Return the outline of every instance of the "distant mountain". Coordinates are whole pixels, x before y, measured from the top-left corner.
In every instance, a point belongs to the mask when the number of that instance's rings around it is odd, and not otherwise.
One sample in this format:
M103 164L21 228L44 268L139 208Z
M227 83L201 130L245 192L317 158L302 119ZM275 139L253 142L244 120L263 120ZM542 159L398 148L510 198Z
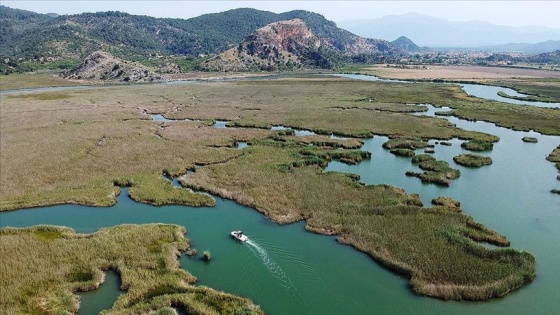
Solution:
M514 27L495 25L487 22L481 21L453 22L416 13L410 13L402 15L393 15L371 20L356 20L341 22L340 26L358 35L367 37L389 39L398 37L402 35L412 39L416 44L432 47L469 47L495 45L511 43L533 43L542 42L553 39L560 39L560 29L533 26L519 27Z
M245 38L237 47L233 47L203 63L202 68L206 70L221 71L278 70L305 68L334 68L340 61L355 55L366 54L381 56L398 54L402 51L385 41L363 38L337 28L330 29L330 32L324 32L325 28L315 28L320 35L315 34L307 24L301 18L279 21L266 25Z
M552 39L548 41L542 42L534 44L524 43L512 43L501 45L497 45L478 47L477 48L483 49L491 51L502 52L513 52L536 53L541 53L552 52L560 49L560 40L553 41Z
M524 58L524 61L529 62L538 63L542 63L555 64L560 65L560 50L557 50L553 52L544 53Z
M530 52L541 53L552 52L560 50L560 40L551 40L547 41L530 45L523 50L526 52Z
M162 56L182 56L194 58L219 53L236 46L257 29L274 22L296 19L303 21L316 36L320 37L324 45L334 48L342 54L379 53L389 54L399 51L391 43L381 40L365 39L337 27L335 23L327 20L321 15L311 12L299 10L279 14L245 8L212 14L207 14L186 20L180 19L164 19L132 15L121 12L104 12L69 15L40 14L1 6L0 14L1 37L0 42L0 71L7 73L19 69L26 69L24 65L54 64L62 68L74 66L93 52L101 50L108 52L117 57L132 61L140 61L150 64ZM370 45L375 45L376 49L369 49Z
M391 43L395 46L403 50L408 52L412 52L419 51L420 47L416 45L413 41L408 38L404 36L400 36L400 37L393 41Z

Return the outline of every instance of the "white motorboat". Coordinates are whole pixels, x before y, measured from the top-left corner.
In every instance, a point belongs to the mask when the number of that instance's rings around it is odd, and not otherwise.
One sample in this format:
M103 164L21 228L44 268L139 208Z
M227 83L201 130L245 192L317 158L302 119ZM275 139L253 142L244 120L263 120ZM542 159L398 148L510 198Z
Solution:
M230 234L233 238L239 241L244 242L248 240L248 237L241 231L232 231Z

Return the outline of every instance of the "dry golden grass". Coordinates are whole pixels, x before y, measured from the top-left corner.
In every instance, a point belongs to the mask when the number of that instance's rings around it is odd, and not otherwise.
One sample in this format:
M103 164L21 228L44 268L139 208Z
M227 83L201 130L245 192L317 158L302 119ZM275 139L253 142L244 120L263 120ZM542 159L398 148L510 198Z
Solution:
M204 287L193 287L196 278L179 268L177 256L188 248L188 242L184 236L185 229L174 225L150 224L148 225L125 225L104 229L92 234L77 234L69 228L46 226L38 226L24 229L0 228L0 247L2 254L0 268L1 289L0 294L0 306L3 314L71 314L77 312L79 301L74 291L91 290L97 288L104 279L103 272L111 269L119 273L123 291L110 310L104 314L145 314L174 307L190 314L233 314L247 309L247 314L259 314L263 312L249 300Z
M296 82L288 80L221 83L200 83L180 85L141 85L102 87L82 90L24 93L1 95L0 130L2 136L0 140L2 171L1 175L0 210L60 203L76 203L92 205L111 205L119 189L112 184L117 179L134 183L129 193L135 198L157 204L169 202L197 205L214 203L208 199L185 191L177 192L159 175L166 169L178 174L197 163L206 164L227 160L240 155L239 151L227 148L237 141L263 138L269 135L271 131L248 128L215 129L208 126L214 119L224 119L241 126L257 125L263 127L280 124L314 130L327 134L333 131L338 134L365 137L374 133L394 136L407 135L418 137L448 139L452 137L496 139L481 133L469 132L453 127L446 120L406 115L414 106L402 104L413 102L414 96L403 93L405 86L374 85L327 77L324 81ZM180 119L187 118L204 120L200 122L180 121L162 124L150 120L150 116L143 112L164 114L167 118ZM372 96L384 99L383 103L363 101ZM426 92L417 96L424 101L430 93ZM441 94L449 93L442 89Z
M411 66L406 68L388 67L385 65L373 65L375 66L365 67L364 70L381 77L395 79L446 79L444 80L480 81L527 78L560 78L560 71L550 71L534 69L511 68L501 67L465 66L441 66L427 65L425 69L422 65L418 68Z
M0 76L0 91L5 90L45 87L50 86L70 86L81 85L87 82L82 81L68 80L61 79L58 72L48 72L13 74Z

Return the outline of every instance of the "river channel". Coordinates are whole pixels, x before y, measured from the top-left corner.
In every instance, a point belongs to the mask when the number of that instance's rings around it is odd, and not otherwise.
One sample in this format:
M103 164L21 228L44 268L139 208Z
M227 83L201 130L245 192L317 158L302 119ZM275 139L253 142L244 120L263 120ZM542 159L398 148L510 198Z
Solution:
M184 255L180 258L181 266L199 279L198 284L251 298L269 314L527 314L554 314L558 309L558 293L560 289L560 251L558 245L560 234L560 197L549 191L560 186L554 164L544 159L560 142L560 137L543 135L533 132L517 132L483 122L469 122L448 116L449 121L464 129L486 132L501 137L492 152L484 153L493 158L493 164L477 169L466 168L455 164L451 157L465 152L457 139L451 140L452 146L435 145L435 157L449 162L451 166L460 169L461 177L453 181L450 187L440 187L403 175L408 170L417 170L408 159L392 155L380 146L387 138L378 136L366 140L362 149L372 152L371 159L352 166L332 161L325 170L358 173L365 184L388 184L402 187L409 193L419 193L426 207L433 196L450 196L460 201L464 212L490 228L507 236L515 249L528 251L536 256L538 277L531 283L505 297L482 302L443 301L414 295L407 286L407 280L381 267L366 255L336 242L336 238L306 232L302 222L285 226L276 225L252 209L218 198L216 208L197 208L173 205L156 207L131 201L124 188L115 206L105 208L65 205L19 210L0 213L0 226L22 227L40 224L66 225L81 233L90 233L104 227L127 223L171 223L185 226L193 247L199 251L210 250L213 261L205 263L198 257L191 258ZM97 314L100 308L88 307L118 297L117 280L112 276L98 291L104 290L102 295L88 294L80 314ZM229 236L229 231L242 229L251 238L249 243L236 243ZM525 143L520 139L525 136L537 137L539 143ZM431 108L425 115L431 115L437 109Z

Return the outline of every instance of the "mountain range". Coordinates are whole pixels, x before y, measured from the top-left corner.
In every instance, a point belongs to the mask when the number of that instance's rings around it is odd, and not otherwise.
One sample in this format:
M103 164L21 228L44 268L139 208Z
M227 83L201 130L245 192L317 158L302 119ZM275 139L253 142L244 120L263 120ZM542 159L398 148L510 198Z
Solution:
M560 49L560 40L550 40L542 42L532 44L528 43L512 43L500 45L494 45L478 47L478 48L490 51L503 52L513 52L536 53L543 53L555 51Z
M401 15L392 15L375 19L342 21L338 25L360 36L391 40L405 35L417 44L432 47L475 47L516 43L535 43L560 39L560 29L535 26L514 27L497 25L482 21L455 22L416 13L410 13ZM544 51L530 51L534 52L546 52Z
M320 68L327 69L348 63L396 62L408 53L431 51L426 47L419 47L415 42L435 44L439 41L448 40L447 45L486 41L501 34L503 41L513 37L511 28L492 25L485 22L452 22L416 14L387 17L375 20L349 22L345 25L363 37L341 28L321 15L313 12L298 10L278 14L249 8L242 8L185 19L157 18L112 11L71 15L42 14L0 6L0 73L22 72L40 69L74 69L70 76L117 80L157 80L155 73L172 73L195 70L220 71L263 71ZM514 44L486 46L487 50L503 51L508 50L537 52L548 52L560 49L560 40L550 40L537 44ZM556 54L537 56L537 60L555 60ZM554 29L539 33L556 37ZM398 38L392 42L376 38Z
M337 27L335 23L316 13L299 10L279 14L247 8L236 9L219 13L202 15L191 19L174 19L132 15L121 12L86 13L75 15L61 15L41 14L0 6L0 25L2 25L0 41L0 55L3 60L8 60L7 66L32 61L39 63L59 63L63 67L71 64L76 65L94 51L103 50L116 57L132 61L156 60L161 56L178 56L196 58L212 54L218 54L232 48L243 46L249 47L250 35L257 44L262 33L254 32L272 23L297 19L303 22L302 27L307 28L320 43L316 48L302 43L296 49L288 50L292 54L307 54L301 59L304 65L322 67L330 67L340 60L363 54L387 55L403 53L387 41L363 38ZM311 62L314 57L319 60Z

